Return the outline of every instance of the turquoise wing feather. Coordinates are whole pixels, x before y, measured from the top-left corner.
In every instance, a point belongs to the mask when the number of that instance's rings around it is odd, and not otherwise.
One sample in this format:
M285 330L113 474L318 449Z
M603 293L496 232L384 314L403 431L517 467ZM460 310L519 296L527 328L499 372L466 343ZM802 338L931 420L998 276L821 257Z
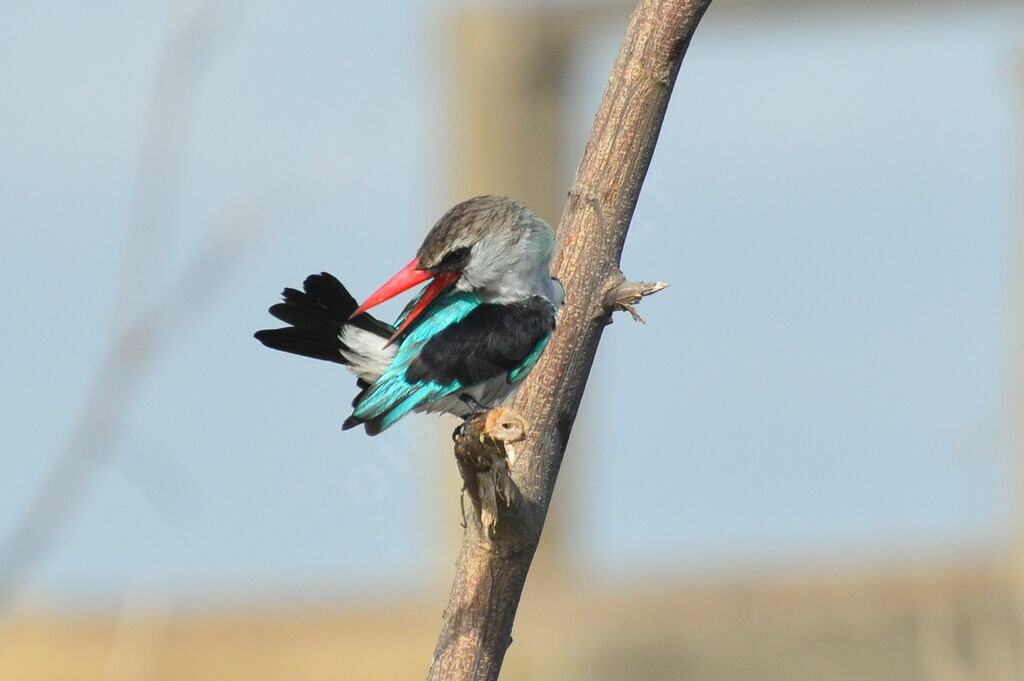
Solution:
M537 363L552 336L548 335L538 342L536 347L523 361L522 365L510 372L507 379L509 383L515 383L525 378Z
M425 344L441 330L462 320L482 302L475 294L458 291L451 291L432 303L423 322L413 327L405 337L392 364L358 403L352 417L364 422L379 420L380 430L387 428L419 405L425 404L460 390L463 386L457 379L444 384L428 381L409 383L405 377L408 366Z

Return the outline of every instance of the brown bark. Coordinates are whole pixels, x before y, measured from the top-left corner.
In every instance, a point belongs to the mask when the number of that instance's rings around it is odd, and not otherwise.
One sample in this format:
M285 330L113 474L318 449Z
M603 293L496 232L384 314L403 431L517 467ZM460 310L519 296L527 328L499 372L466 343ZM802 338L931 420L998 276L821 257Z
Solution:
M485 465L468 465L466 461L494 461L497 468L503 467L504 444L480 435L485 425L469 422L455 448L471 504L451 594L428 680L496 680L510 640L514 617L533 555L538 543L560 465L602 332L616 309L632 310L632 304L665 285L627 283L619 268L622 247L654 149L674 82L689 41L710 0L642 0L636 9L608 83L560 223L553 272L565 287L566 297L552 341L511 408L530 424L524 441L515 445L515 460L509 466L514 504L497 503L496 524L481 522L480 476L493 469Z

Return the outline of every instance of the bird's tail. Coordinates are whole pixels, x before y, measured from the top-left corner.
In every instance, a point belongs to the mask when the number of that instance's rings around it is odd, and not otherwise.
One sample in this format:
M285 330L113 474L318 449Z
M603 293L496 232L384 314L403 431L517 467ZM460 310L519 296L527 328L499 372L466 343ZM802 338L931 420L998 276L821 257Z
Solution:
M373 384L391 364L397 350L395 346L384 346L396 329L366 313L348 319L358 307L357 302L342 284L328 272L308 276L303 284L303 292L287 287L282 293L284 301L273 306L269 310L274 317L290 325L285 328L262 330L255 333L255 338L268 347L303 356L340 363L349 367L360 380L360 384Z

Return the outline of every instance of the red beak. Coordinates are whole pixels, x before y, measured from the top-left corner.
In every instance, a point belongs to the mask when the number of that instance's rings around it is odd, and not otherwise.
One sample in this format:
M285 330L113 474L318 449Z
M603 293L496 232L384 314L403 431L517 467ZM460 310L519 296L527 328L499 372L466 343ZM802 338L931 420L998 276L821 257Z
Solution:
M454 281L460 276L460 272L445 272L436 275L426 270L418 269L419 262L417 257L375 292L351 315L350 319L359 315L371 308L433 277L432 283L425 290L416 306L409 314L402 325L388 341L385 346L390 345L435 298Z

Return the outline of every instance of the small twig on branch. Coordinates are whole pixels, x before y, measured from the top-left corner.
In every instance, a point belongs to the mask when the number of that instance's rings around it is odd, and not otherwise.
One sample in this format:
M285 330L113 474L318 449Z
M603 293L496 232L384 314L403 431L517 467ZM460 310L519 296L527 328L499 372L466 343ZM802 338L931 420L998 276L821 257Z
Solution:
M658 292L669 286L667 282L637 282L627 281L622 274L618 273L603 297L602 304L605 312L609 314L615 311L628 311L634 320L645 324L646 322L634 307L642 298Z
M553 272L565 289L566 297L553 338L511 407L531 424L508 469L510 490L515 489L518 502L509 507L494 502L496 525L488 532L477 505L474 522L467 522L450 597L428 679L435 681L493 681L498 677L527 573L538 543L555 482L602 331L616 308L628 311L643 297L664 288L664 284L628 283L618 268L623 244L654 149L674 82L689 42L710 0L642 0L634 13L604 95L560 223ZM459 459L468 493L476 484L479 502L479 472ZM492 462L501 458L495 445L485 458Z

